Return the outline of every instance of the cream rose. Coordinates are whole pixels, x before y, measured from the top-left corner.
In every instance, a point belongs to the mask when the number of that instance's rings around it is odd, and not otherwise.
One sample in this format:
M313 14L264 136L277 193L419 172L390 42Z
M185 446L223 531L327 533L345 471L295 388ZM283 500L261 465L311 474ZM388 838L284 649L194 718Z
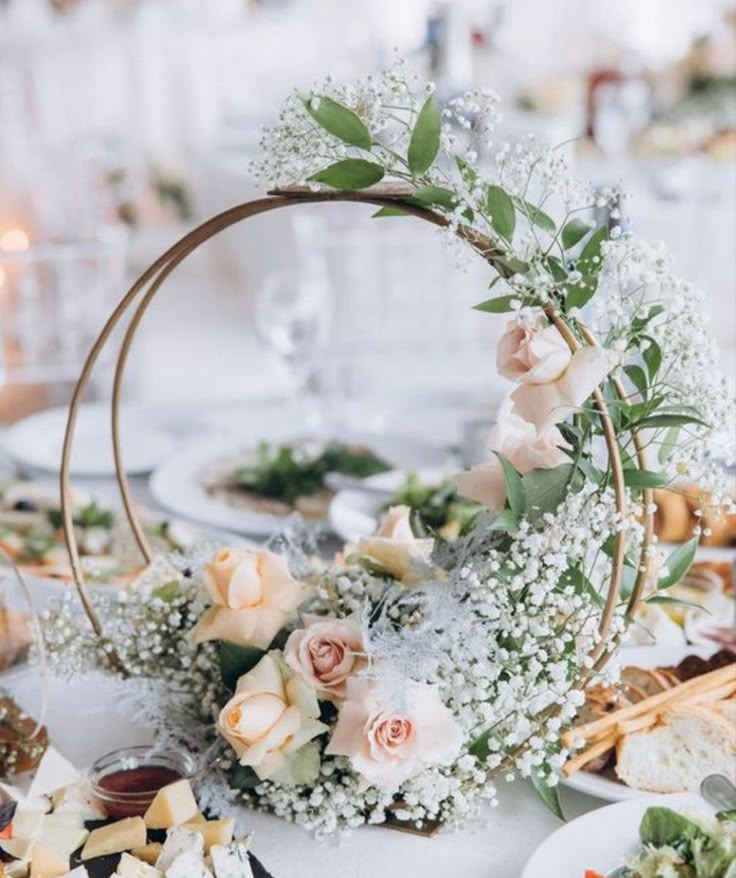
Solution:
M191 634L196 642L220 640L267 649L280 629L294 617L296 610L305 596L306 587L291 576L285 559L269 551L237 548L222 548L204 568L203 579L206 590L214 606L205 612Z
M563 436L555 426L540 435L533 426L512 413L508 413L498 423L489 436L489 449L503 454L522 476L536 468L549 469L569 462L569 458L562 449L567 446ZM490 461L473 467L468 471L456 474L455 481L461 494L495 511L502 510L506 501L506 492L502 466L497 457Z
M563 420L580 407L607 375L613 366L612 353L606 349L595 347L582 348L573 354L557 329L541 322L529 324L515 321L508 324L506 331L499 343L497 354L497 367L501 375L521 385L510 395L517 412L526 420L534 424L540 433Z
M285 662L311 687L327 698L333 700L344 698L346 691L346 682L349 676L366 667L367 662L359 626L352 619L329 619L313 616L305 616L303 620L305 627L292 632L287 641L284 651Z
M420 577L423 568L427 567L434 545L434 539L421 539L414 536L410 521L410 507L401 505L390 508L380 523L375 536L361 539L345 548L347 555L356 554L376 564L401 581L409 583Z
M348 757L353 767L367 782L388 792L396 790L406 780L430 765L449 763L458 755L462 744L462 732L449 710L443 703L435 686L413 682L408 683L397 706L387 704L381 699L379 688L375 681L354 677L347 680L347 698L340 706L337 723L325 752L329 755L340 755Z
M318 720L319 706L314 690L289 671L278 651L272 651L265 655L253 669L238 680L235 694L220 712L217 723L218 732L233 746L241 765L252 767L261 779L272 779L279 783L296 782L290 765L298 751L314 738L328 730L327 726Z

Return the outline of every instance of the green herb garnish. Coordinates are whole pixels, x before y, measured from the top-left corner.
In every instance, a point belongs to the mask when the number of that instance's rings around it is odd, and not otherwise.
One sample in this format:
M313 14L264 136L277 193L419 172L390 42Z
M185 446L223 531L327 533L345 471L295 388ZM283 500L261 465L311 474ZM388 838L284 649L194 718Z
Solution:
M412 527L417 536L423 536L430 532L449 540L466 534L471 530L481 509L478 504L460 496L454 482L448 480L437 484L425 484L417 474L412 472L385 505L386 509L392 506L403 505L410 507Z

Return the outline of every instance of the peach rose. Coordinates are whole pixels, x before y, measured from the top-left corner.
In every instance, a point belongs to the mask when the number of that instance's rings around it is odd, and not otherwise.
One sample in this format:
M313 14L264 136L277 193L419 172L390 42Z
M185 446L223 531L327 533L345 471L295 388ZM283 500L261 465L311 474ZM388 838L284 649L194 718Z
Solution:
M354 769L370 784L387 791L394 791L406 780L423 770L426 766L451 762L459 753L463 738L461 730L440 698L437 686L413 682L408 683L400 704L390 706L382 701L377 682L353 676L347 682L347 697L340 707L337 722L325 754L347 756Z
M295 754L312 739L328 730L327 726L318 720L319 708L315 692L296 675L291 674L276 650L265 655L252 670L238 680L235 694L220 712L217 723L218 732L233 746L241 765L252 767L260 779L272 779L281 784L296 781L291 769Z
M561 449L566 446L563 436L555 426L539 436L533 426L510 412L499 421L489 437L489 449L501 453L523 475L536 468L549 469L569 462L569 458ZM490 461L473 467L468 471L456 474L455 481L461 494L480 503L493 511L500 511L506 503L506 492L502 467L498 457Z
M521 384L511 395L517 412L526 420L534 424L541 434L579 408L609 373L613 365L611 352L603 348L587 347L572 353L557 329L542 322L530 324L515 321L508 324L507 329L498 346L497 365L499 374Z
M367 662L359 626L352 619L336 619L313 616L304 616L305 627L291 632L284 649L284 656L287 663L308 685L329 699L344 699L348 677L366 666Z
M267 550L254 550L238 548L222 548L204 568L203 579L206 590L214 605L204 613L192 633L195 641L223 640L242 645L250 645L266 650L280 629L293 618L296 610L305 596L305 586L291 576L285 559Z
M376 564L401 581L409 583L419 578L422 569L427 567L434 545L434 539L421 539L414 536L410 521L411 509L407 506L396 506L390 508L382 520L375 536L361 539L345 548L347 555L356 554Z

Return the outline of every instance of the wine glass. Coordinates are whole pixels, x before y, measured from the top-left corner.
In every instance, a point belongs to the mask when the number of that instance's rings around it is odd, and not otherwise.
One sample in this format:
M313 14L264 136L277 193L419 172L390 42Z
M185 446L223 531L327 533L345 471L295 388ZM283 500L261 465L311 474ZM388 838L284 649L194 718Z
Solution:
M303 403L305 421L314 431L320 428L322 421L322 401L326 351L331 329L333 312L327 275L321 262L313 261L305 270L295 271L276 270L267 274L257 291L255 298L255 325L258 336L288 382L293 396Z

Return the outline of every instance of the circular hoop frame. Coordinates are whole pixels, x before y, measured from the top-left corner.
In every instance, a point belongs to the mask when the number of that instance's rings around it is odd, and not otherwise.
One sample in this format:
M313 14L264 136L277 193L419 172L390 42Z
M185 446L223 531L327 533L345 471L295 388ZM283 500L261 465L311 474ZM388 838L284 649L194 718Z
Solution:
M153 263L133 284L113 311L87 356L71 400L62 453L60 481L63 527L74 580L81 602L96 635L102 640L104 633L86 586L74 533L71 493L70 463L80 405L99 356L117 325L142 294L123 336L115 369L111 402L111 427L116 476L125 512L144 560L150 564L153 554L135 509L125 469L120 441L120 398L129 351L148 307L168 277L191 253L220 232L247 219L282 208L306 203L353 202L382 207L393 207L439 227L447 228L450 222L444 215L411 204L407 190L387 187L356 192L332 191L313 192L301 188L276 190L266 197L239 205L211 218L183 237ZM591 655L595 668L602 667L609 655L605 645L620 593L626 548L625 533L619 529L615 535L610 582L600 620L600 639ZM600 389L595 389L593 399L601 424L610 462L617 508L622 519L627 515L627 500L620 451L608 408ZM643 592L647 578L648 552L653 530L652 492L648 489L645 493L644 535L638 573L627 607L627 618L631 617ZM501 261L504 255L491 241L466 226L460 226L456 232L503 275L506 271ZM584 345L595 346L596 340L585 327L578 323L579 337L567 321L551 307L545 311L573 352ZM631 431L639 466L646 470L644 446L636 432ZM613 384L620 399L625 399L625 390L616 379ZM111 660L123 671L112 646Z

